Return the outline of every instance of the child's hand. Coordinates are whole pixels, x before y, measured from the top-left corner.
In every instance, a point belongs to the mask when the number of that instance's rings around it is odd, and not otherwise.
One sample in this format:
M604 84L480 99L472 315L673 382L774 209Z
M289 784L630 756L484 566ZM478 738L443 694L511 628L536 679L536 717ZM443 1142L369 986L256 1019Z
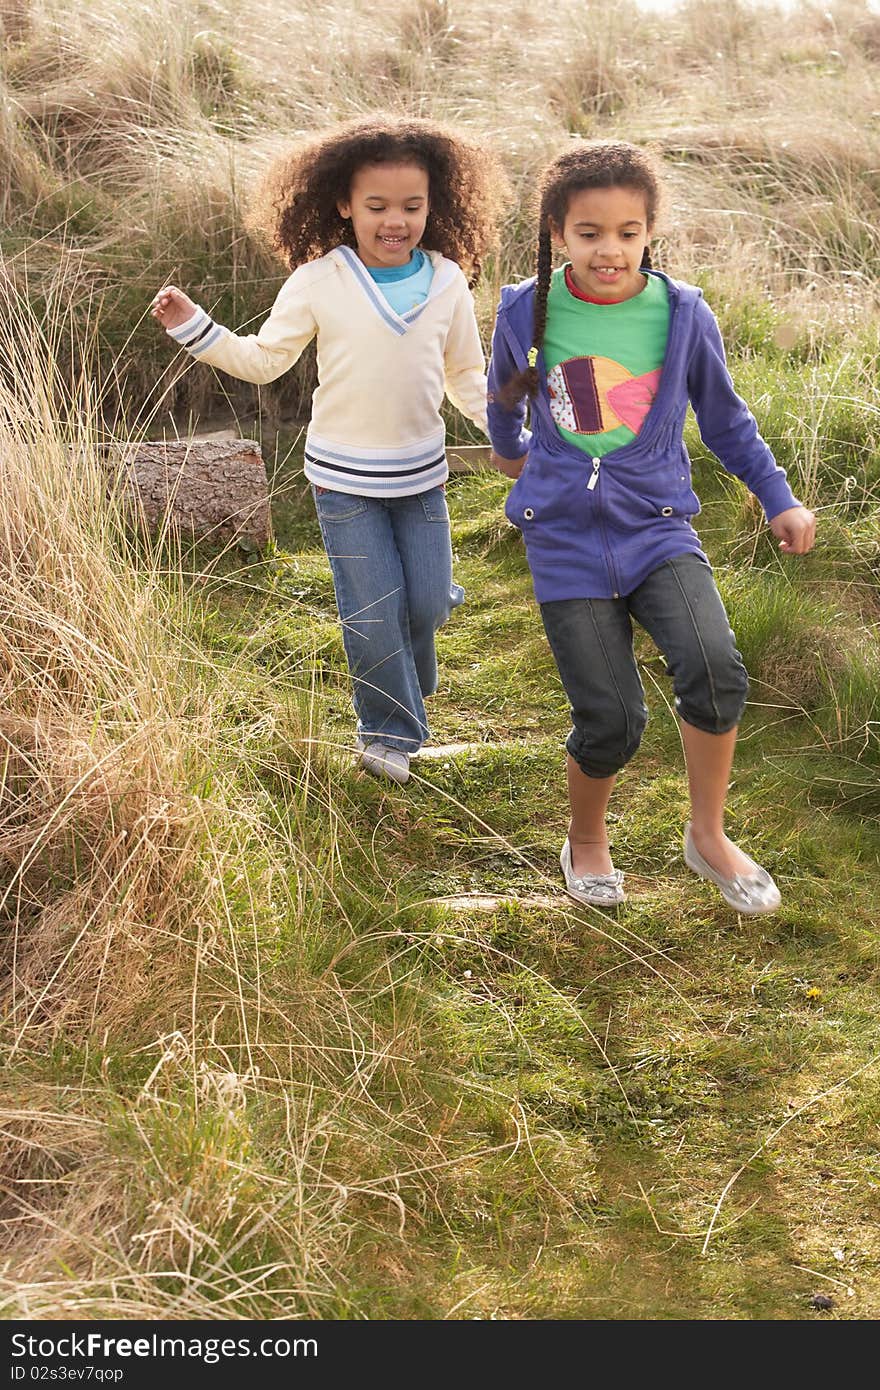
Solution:
M492 466L503 473L507 476L514 479L518 478L526 461L527 455L524 455L518 459L514 460L505 459L492 450L490 456L490 462Z
M194 315L198 307L187 295L174 286L166 286L157 293L152 303L150 312L166 330L178 327Z
M780 551L791 554L805 554L812 548L815 538L816 519L814 514L804 507L798 506L779 513L769 521L770 529L780 542Z

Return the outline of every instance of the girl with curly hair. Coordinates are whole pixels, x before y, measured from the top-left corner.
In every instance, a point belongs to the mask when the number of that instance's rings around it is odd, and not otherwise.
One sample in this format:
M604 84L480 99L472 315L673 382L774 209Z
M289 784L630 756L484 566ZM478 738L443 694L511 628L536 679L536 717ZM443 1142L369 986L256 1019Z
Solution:
M610 859L605 815L617 773L636 752L648 716L632 646L632 618L648 631L665 657L672 678L689 781L692 817L684 832L684 859L690 870L716 883L725 901L744 915L772 912L781 898L772 877L726 837L722 822L737 729L747 695L747 678L720 596L691 520L700 510L681 433L690 402L706 446L756 495L784 554L804 555L813 545L816 518L799 503L730 379L717 324L700 291L652 269L648 246L656 225L660 188L653 162L641 149L622 142L587 142L567 150L541 177L537 277L502 290L489 374L489 433L501 467L518 477L506 504L507 517L521 530L546 633L571 707L573 727L567 741L567 776L571 818L560 861L568 893L593 906L623 901L623 876ZM567 264L552 270L553 243L567 256ZM524 428L528 397L531 432Z
M445 427L439 411L444 394L486 433L485 363L470 290L479 277L483 256L492 244L506 184L492 155L450 130L425 120L376 116L326 131L278 163L268 178L274 208L273 245L292 271L258 334L239 337L217 323L178 288L168 285L157 293L151 311L175 341L199 360L246 380L265 384L290 369L311 339L317 338L318 380L305 447L305 463L331 568L353 689L359 764L368 771L402 783L409 779L409 759L430 735L423 700L437 689L435 633L465 596L454 581L446 499Z

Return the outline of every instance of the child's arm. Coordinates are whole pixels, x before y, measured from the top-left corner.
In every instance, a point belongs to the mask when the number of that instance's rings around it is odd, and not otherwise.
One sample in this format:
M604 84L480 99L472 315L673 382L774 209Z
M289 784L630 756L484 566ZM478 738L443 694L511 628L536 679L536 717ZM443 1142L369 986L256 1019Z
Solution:
M516 478L521 472L531 441L531 432L525 428L526 404L524 397L512 409L503 404L500 398L501 388L517 373L518 368L511 354L503 333L496 322L493 336L488 377L488 431L492 446L492 464L509 477Z
M773 532L780 540L780 549L792 553L804 553L812 547L815 530L815 516L794 497L784 470L777 464L769 447L760 435L756 422L745 403L736 392L726 364L724 347L715 317L704 300L699 299L695 311L698 335L688 366L688 393L696 415L701 437L727 470L742 479L759 500Z
M153 302L151 312L175 341L197 359L239 378L259 384L270 382L292 367L317 330L302 276L296 270L282 287L268 317L256 335L238 336L216 322L181 291L172 285L160 290Z
M456 300L445 345L444 366L446 395L461 413L476 423L483 432L487 434L485 361L471 293L462 277L463 287Z

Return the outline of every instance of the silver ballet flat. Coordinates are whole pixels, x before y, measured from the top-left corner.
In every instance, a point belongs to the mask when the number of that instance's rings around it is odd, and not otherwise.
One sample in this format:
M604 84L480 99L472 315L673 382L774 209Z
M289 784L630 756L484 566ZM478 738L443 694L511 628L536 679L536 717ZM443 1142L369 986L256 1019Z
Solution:
M684 859L687 867L700 876L715 883L725 901L741 915L758 915L772 913L781 905L781 894L771 875L764 869L749 859L750 872L726 878L714 869L703 857L693 844L690 822L687 822L684 834Z
M567 893L577 901L593 906L605 907L617 905L625 900L625 894L623 889L624 873L614 869L608 874L587 874L583 876L576 876L573 871L569 840L566 838L560 854L560 861Z

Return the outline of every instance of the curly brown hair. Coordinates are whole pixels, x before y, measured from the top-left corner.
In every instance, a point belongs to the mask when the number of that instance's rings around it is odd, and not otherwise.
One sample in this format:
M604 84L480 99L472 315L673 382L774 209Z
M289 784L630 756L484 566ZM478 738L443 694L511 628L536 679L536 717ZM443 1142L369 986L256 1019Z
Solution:
M321 133L277 161L266 174L259 196L259 210L252 221L269 233L272 247L291 269L325 254L338 244L356 246L351 222L342 218L336 204L348 201L353 177L361 167L377 164L414 164L427 172L429 183L429 210L422 244L459 263L472 287L478 281L485 255L497 242L497 223L508 194L507 180L494 154L454 130L428 120L379 114L350 121Z
M649 234L655 228L660 212L662 193L659 169L655 160L647 151L626 142L610 141L591 141L581 143L559 155L541 174L538 185L539 198L536 290L535 295L532 349L540 352L546 328L547 301L552 271L552 230L562 230L572 195L587 189L623 187L643 193L646 205L646 221ZM539 386L539 373L535 365L513 376L503 387L500 394L504 405L513 406L526 395L534 398ZM646 246L641 267L651 269L651 256Z

